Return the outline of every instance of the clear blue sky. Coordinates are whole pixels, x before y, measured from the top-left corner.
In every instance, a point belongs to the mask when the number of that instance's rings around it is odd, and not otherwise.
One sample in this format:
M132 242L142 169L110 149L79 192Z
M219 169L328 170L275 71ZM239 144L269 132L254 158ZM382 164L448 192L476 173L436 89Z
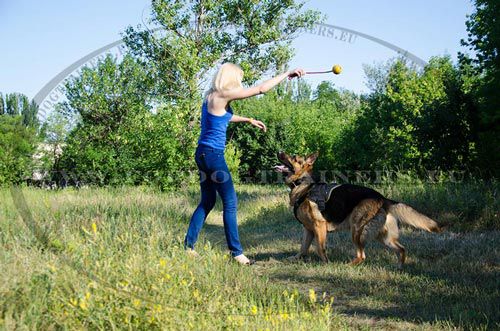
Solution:
M37 1L33 0L0 0L0 32L1 38L0 65L0 91L4 93L21 92L32 98L44 84L66 67L85 55L120 38L120 34L127 26L140 24L143 10L149 6L150 1L142 0L129 1L117 0L64 0ZM458 50L463 50L460 46L460 39L466 37L465 19L473 10L470 0L429 0L411 1L389 0L310 0L306 7L317 9L327 15L327 23L359 31L385 40L411 52L425 60L435 55L450 54L454 59ZM359 91L365 91L362 63L372 64L388 60L397 54L379 45L359 38L352 44L312 35L304 35L295 40L296 56L291 64L313 70L327 69L337 62L344 67L343 75L336 76L308 77L313 85L323 79L331 79L337 86Z

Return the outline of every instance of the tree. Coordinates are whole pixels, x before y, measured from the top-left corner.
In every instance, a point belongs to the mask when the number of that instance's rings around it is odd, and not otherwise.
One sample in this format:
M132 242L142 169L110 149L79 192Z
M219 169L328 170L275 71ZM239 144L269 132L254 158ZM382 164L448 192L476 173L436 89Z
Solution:
M163 169L169 164L176 165L178 170L192 169L192 162L184 163L179 160L191 160L199 129L197 124L200 113L201 99L201 92L206 86L214 68L224 62L233 62L239 64L245 72L244 79L245 83L253 83L265 72L284 69L292 55L291 41L302 28L308 28L321 19L318 12L302 9L304 2L295 0L280 1L230 0L152 0L151 27L127 28L124 34L124 40L130 51L148 73L154 83L154 88L151 92L154 100L160 104L158 116L172 120L169 131L175 140L170 151L177 161L158 164L157 172L167 171L171 173L173 169ZM164 135L159 140L171 139Z
M38 114L38 106L37 104L33 99L30 103L27 97L26 97L22 99L22 107L21 114L23 118L23 124L28 127L38 128L39 126L39 121L37 116Z
M43 143L39 144L39 148L37 161L37 170L41 173L52 173L51 177L54 178L58 176L61 169L59 165L62 154L63 147L71 130L72 124L70 120L61 111L61 106L59 103L54 110L49 114L40 131L41 139Z
M10 94L6 94L5 98L6 100L6 113L12 116L15 116L20 114L19 107L20 109L18 95L17 93L14 93Z
M200 90L208 72L218 64L228 61L240 64L245 72L245 80L252 83L263 73L271 69L277 69L285 66L293 54L290 45L292 39L301 28L309 27L320 19L320 13L308 10L301 13L303 2L289 0L285 1L219 0L177 0L173 1L153 0L151 23L162 31L157 33L147 28L143 30L130 27L126 30L124 39L127 45L136 56L151 66L149 68L159 83L159 95L165 99L178 101L187 97L191 100L198 100Z
M303 101L308 103L311 99L312 89L310 85L306 81L301 79L297 79L297 80L289 82L292 86L292 92L294 95L294 100L298 102Z
M386 83L384 87L369 95L363 104L363 111L350 128L343 133L338 149L340 155L345 158L347 166L352 169L380 168L402 168L420 171L424 169L442 169L446 170L466 167L472 164L475 157L473 117L474 109L470 96L464 88L464 80L459 67L454 66L449 57L432 58L422 73L408 67L402 59L394 62L384 78L380 75Z
M152 0L151 28L129 28L125 31L124 41L134 56L142 62L156 83L154 94L161 102L173 107L178 115L177 120L183 129L179 138L182 144L182 150L186 152L185 157L190 158L196 143L197 132L194 128L200 113L201 99L201 91L208 82L208 76L217 65L227 61L238 63L245 72L244 80L248 83L254 82L265 72L278 69L282 70L292 56L291 42L301 28L307 28L321 19L319 13L311 10L302 11L303 2L294 0L281 1L229 0Z
M148 122L151 106L148 98L151 82L141 66L131 56L127 55L119 64L111 55L99 61L94 69L86 67L82 69L81 75L69 81L66 85L66 96L68 100L62 105L61 112L69 118L77 116L78 120L74 128L67 138L67 145L64 149L60 165L68 172L76 172L76 176L80 177L87 176L86 182L96 184L107 184L130 183L132 174L136 172L142 153L147 153L147 149L139 143L144 139L143 129L152 123ZM58 140L60 135L47 132L47 140ZM67 126L56 119L56 130L59 125Z
M11 183L19 183L30 177L31 173L32 156L34 151L36 140L36 136L33 128L28 128L23 125L21 116L14 116L0 115L0 185Z
M21 115L23 119L23 124L28 127L38 128L39 123L37 118L38 110L38 105L33 101L30 102L27 96L23 94L19 93L5 94L5 109L3 103L3 99L1 95L0 96L1 101L0 110L0 115L4 113L14 116Z
M3 95L0 91L0 116L4 114L5 114L5 105Z
M336 99L338 99L339 93L334 89L334 84L329 81L322 81L316 88L314 95L314 102L318 103L319 107L332 108L336 106L334 104Z
M352 92L344 89L336 89L333 83L329 81L324 81L319 84L314 92L314 101L318 106L318 107L327 111L333 111L345 113L346 112L355 112L359 110L360 106L360 100L359 96Z
M500 2L496 0L475 0L476 11L468 19L466 23L468 34L467 40L462 40L462 44L475 52L475 58L471 59L460 53L461 61L465 67L472 63L475 67L480 78L475 86L479 113L478 120L478 140L479 166L496 175L500 175L500 144L498 138L500 134L500 96L498 92L500 88L500 26L499 22Z

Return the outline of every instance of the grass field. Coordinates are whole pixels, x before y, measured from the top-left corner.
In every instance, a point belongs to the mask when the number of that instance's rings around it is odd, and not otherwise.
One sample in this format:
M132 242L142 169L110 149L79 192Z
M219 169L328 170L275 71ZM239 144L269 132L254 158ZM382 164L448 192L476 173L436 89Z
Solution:
M348 265L355 251L347 233L330 233L328 252L331 263L322 264L313 252L307 261L289 262L285 259L298 251L301 229L287 205L287 190L279 186L238 185L240 235L247 254L259 261L253 267L242 267L231 261L226 252L219 202L208 218L197 249L202 257L194 258L186 255L182 248L182 241L190 216L198 201L197 187L173 193L160 193L148 188L121 188L48 191L26 188L22 190L35 224L19 215L8 189L0 190L0 328L8 330L21 329L45 330L58 329L160 329L177 330L246 329L257 330L418 329L500 329L500 231L498 183L469 182L460 184L398 184L379 187L390 198L404 201L438 220L451 223L448 233L430 234L403 228L401 241L407 248L410 259L402 272L396 269L396 256L378 244L368 245L366 263L356 267Z

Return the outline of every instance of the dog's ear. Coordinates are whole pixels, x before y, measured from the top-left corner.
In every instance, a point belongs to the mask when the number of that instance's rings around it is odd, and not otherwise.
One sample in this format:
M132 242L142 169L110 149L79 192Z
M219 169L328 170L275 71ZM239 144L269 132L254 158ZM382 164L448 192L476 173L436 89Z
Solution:
M285 152L281 151L280 150L277 154L278 159L283 162L288 161L288 156Z
M316 153L313 153L308 156L307 155L306 162L311 165L313 165L316 160L319 154L319 152L314 152Z

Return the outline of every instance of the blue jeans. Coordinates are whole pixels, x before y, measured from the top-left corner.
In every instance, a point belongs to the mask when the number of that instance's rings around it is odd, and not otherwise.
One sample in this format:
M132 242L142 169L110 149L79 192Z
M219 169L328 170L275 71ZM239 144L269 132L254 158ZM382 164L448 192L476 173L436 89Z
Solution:
M237 198L233 183L232 178L226 163L223 150L215 149L201 145L196 149L195 160L199 170L201 194L201 201L194 212L191 219L184 243L185 247L193 248L198 238L201 229L209 213L214 207L216 200L216 192L218 192L223 204L223 218L224 228L227 244L232 256L237 256L244 253L239 239L237 223Z

